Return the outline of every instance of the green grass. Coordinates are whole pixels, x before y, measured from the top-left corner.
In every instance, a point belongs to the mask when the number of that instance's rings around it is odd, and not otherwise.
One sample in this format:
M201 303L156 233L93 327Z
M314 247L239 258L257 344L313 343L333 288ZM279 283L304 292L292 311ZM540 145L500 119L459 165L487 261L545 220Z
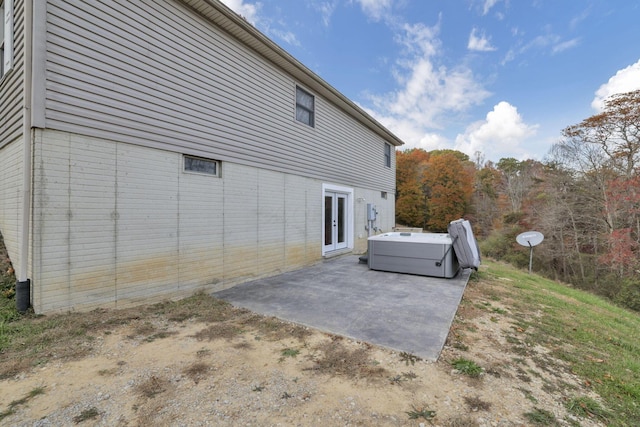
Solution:
M400 355L401 360L408 366L409 364L414 365L416 361L420 361L422 359L417 356L407 352L401 352Z
M436 412L429 409L425 406L418 408L413 406L411 410L407 412L409 419L416 420L422 418L426 420L430 420L436 416Z
M504 297L509 298L510 310L526 332L526 343L539 344L551 349L553 356L565 361L569 364L571 371L579 376L585 384L601 396L604 409L591 406L578 398L573 408L583 408L589 416L607 416L607 426L634 426L640 418L640 342L640 314L615 306L599 297L541 277L534 274L530 275L505 264L485 261L482 276L492 284L500 287Z
M300 354L300 350L298 349L288 348L281 350L281 355L284 357L289 357L293 358Z
M451 363L454 368L461 373L474 378L478 377L483 373L483 368L478 365L474 362L463 358L460 358L455 360Z
M577 416L584 418L597 418L606 423L611 415L608 412L604 410L600 404L591 398L587 397L577 397L569 400L566 404L568 411Z
M546 410L539 408L534 408L534 410L530 412L524 414L527 419L534 425L547 426L559 426L555 416L550 412Z
M73 417L73 421L77 424L79 424L85 421L94 419L100 416L100 413L97 408L93 407L92 407L82 411L79 415Z
M19 319L23 316L16 310L16 303L14 291L14 277L8 278L6 274L2 271L0 271L0 341L2 338L2 325ZM4 266L0 265L0 269Z

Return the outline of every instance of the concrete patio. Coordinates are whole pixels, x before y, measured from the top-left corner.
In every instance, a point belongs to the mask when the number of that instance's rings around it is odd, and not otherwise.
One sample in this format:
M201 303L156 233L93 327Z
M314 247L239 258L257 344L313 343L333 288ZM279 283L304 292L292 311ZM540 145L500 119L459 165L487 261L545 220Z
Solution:
M462 270L452 279L437 278L370 270L366 264L360 264L358 256L348 255L326 260L311 267L241 284L229 289L215 293L214 296L239 307L243 307L258 313L275 317L328 332L403 352L407 352L428 360L437 360L444 345L452 322L464 292L471 270Z

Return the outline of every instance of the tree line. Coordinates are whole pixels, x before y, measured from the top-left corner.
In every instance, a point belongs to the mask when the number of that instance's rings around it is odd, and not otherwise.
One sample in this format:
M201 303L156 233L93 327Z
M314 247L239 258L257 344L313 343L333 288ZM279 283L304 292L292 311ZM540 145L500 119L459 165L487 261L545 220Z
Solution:
M470 220L484 255L524 267L528 265L528 249L517 244L515 238L521 232L535 230L544 234L546 240L535 250L534 271L607 297L624 306L640 311L640 90L613 96L606 101L603 111L563 130L561 140L553 146L544 161L503 158L496 163L484 160L480 152L472 159L459 151L413 149L397 152L396 219L399 224L444 233L449 221L463 217Z

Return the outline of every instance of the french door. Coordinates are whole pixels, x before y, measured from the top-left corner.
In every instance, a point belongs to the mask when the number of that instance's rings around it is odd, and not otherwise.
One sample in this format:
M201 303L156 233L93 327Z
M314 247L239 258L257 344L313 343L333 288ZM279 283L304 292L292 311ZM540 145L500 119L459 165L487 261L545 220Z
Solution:
M323 252L328 252L345 248L348 246L348 229L349 231L348 218L349 207L348 198L348 194L331 191L325 191L324 196L324 226L323 235L324 243Z

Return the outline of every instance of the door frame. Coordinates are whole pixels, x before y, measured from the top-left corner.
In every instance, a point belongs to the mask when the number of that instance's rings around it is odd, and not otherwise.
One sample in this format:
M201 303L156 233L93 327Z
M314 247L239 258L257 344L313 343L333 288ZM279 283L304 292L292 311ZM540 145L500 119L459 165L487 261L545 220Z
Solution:
M354 244L354 188L325 183L322 183L322 193L321 197L322 203L321 239L322 255L323 256L332 252L347 251L353 250ZM324 244L325 228L325 209L324 200L326 192L334 193L338 193L346 196L346 207L347 211L345 228L346 244L346 248L339 249L335 250L327 249Z

